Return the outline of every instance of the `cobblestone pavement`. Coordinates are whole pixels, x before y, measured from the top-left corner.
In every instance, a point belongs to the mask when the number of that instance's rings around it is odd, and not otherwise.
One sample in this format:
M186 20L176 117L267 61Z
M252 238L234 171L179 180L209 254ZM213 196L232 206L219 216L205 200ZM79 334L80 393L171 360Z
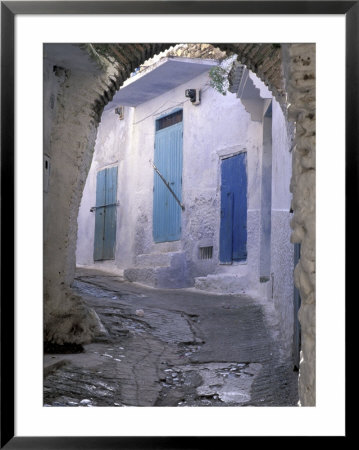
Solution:
M277 336L273 313L265 305L246 296L226 295L212 295L191 289L163 290L152 289L127 282L120 277L97 271L80 269L73 287L96 312L104 326L103 333L91 344L84 346L84 352L73 354L46 354L44 358L44 406L179 406L297 406L297 373L293 371L293 363L281 357L281 346Z

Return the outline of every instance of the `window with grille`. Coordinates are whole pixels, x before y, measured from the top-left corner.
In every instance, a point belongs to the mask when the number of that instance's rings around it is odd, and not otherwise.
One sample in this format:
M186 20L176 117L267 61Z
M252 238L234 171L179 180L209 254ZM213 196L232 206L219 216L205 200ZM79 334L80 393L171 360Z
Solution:
M213 255L213 246L208 246L210 247L200 247L199 250L199 259L204 260L208 259L212 259Z
M179 110L162 118L156 120L156 131L166 128L182 121L183 117L183 110Z

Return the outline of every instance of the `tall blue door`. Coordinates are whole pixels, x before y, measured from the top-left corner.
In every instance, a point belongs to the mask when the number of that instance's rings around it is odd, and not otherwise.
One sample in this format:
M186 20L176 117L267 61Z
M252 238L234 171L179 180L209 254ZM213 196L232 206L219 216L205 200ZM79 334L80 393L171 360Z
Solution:
M96 198L95 236L94 249L94 260L107 260L114 259L115 255L116 229L116 219L117 213L116 209L117 185L117 166L99 171L97 175Z
M159 171L168 183L181 202L182 188L182 121L179 122L156 131L155 140L155 147L154 162ZM163 242L179 240L181 235L181 207L158 174L154 171L153 208L153 237L155 242Z
M247 256L247 184L246 153L244 152L223 160L221 166L221 210L220 233L220 261L223 263L230 263L233 261L241 261L246 260Z

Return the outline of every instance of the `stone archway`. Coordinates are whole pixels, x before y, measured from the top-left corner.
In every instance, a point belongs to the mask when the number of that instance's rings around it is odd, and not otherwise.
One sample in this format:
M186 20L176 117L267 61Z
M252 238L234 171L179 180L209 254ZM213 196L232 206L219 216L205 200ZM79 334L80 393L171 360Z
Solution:
M45 126L44 147L47 162L45 167L50 174L44 197L44 305L45 340L60 344L67 342L77 344L89 342L96 331L97 323L96 318L72 292L70 287L74 277L77 222L77 216L83 189L91 162L98 127L103 109L133 70L149 58L170 47L170 44L129 44L73 45L67 44L66 52L62 52L61 46L45 46L44 95ZM302 304L299 314L302 330L302 360L300 366L299 394L302 405L315 405L315 135L315 46L311 44L214 44L227 53L236 53L240 62L244 64L266 83L287 114L296 124L296 136L293 151L293 172L291 186L293 198L292 242L301 243L301 258L295 270L295 282L301 294Z

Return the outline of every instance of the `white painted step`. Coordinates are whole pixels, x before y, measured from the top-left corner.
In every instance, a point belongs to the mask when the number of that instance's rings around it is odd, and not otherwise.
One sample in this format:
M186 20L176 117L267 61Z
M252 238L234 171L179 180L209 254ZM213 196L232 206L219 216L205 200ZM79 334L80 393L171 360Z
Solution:
M222 274L212 274L205 277L199 277L195 278L195 288L201 290L209 292L228 294L244 294L248 292L248 276L220 273Z
M159 253L141 254L136 257L136 262L135 267L139 268L154 267L166 267L171 266L172 259L177 257L183 254L183 252L169 252L165 253Z
M186 260L184 252L170 252L166 253L156 253L139 255L136 260L136 264L134 267L124 270L124 275L129 281L136 282L154 287L163 288L179 288L188 287L189 285L187 274Z

